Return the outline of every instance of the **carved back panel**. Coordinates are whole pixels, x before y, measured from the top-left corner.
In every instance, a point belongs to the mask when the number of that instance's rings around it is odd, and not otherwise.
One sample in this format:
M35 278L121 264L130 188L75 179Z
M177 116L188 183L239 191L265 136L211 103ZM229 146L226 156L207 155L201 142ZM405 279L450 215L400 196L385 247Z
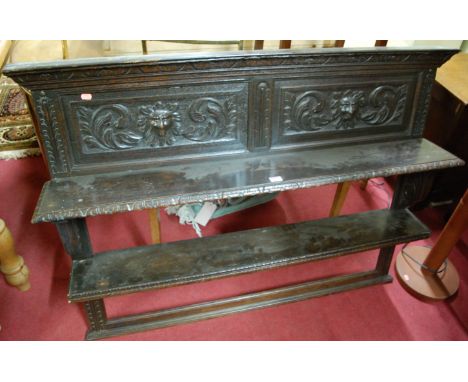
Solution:
M53 177L145 168L177 162L214 159L220 156L256 155L266 151L291 150L299 147L347 144L355 142L397 139L422 136L435 69L453 54L454 50L400 49L375 48L367 50L343 49L319 49L303 51L239 52L203 55L125 57L106 59L73 60L53 63L19 64L7 66L4 72L30 91L41 132L40 140Z

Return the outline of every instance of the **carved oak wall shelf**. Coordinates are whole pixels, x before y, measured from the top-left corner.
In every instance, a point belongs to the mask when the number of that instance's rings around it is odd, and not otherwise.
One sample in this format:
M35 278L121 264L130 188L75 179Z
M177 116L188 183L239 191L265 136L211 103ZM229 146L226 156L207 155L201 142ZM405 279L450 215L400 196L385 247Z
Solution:
M388 271L395 244L427 237L430 232L406 209L420 198L428 171L463 165L461 160L422 138L436 68L456 52L443 49L374 49L319 49L300 51L263 51L87 59L59 62L9 65L3 71L23 86L30 94L39 128L38 135L52 178L44 187L33 218L33 222L55 222L66 250L73 258L69 300L83 302L89 321L88 339L93 339L183 323L312 297L389 281ZM92 253L85 217L183 203L280 191L387 175L400 175L391 209L223 235L216 237L102 253ZM308 282L256 293L155 312L111 319L107 319L103 298L123 294L228 276L363 251L381 247L375 270Z

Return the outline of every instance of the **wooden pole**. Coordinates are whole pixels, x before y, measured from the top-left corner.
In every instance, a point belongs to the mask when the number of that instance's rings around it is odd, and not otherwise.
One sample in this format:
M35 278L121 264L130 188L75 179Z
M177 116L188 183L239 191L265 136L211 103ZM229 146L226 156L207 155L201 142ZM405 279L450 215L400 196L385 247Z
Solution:
M160 238L160 231L159 214L159 210L160 209L156 208L155 209L151 209L147 212L149 212L150 227L152 243L156 244L160 243L161 239Z
M65 59L69 59L69 51L68 44L67 40L61 40L62 46L62 57L65 61Z
M340 213L341 209L343 205L350 187L351 183L350 181L347 182L339 183L336 190L332 206L330 212L329 216L331 217L338 216Z
M147 55L148 54L147 45L147 40L141 40L142 45L142 49L143 55Z
M398 254L396 262L396 270L398 278L402 284L409 292L414 294L419 297L433 299L445 299L455 294L459 287L459 276L457 270L448 258L450 253L464 231L468 226L468 189L457 206L457 207L441 233L439 238L433 248L418 246L414 246L405 248Z
M255 40L254 45L254 49L257 50L263 50L264 44L264 40Z
M464 194L448 222L441 233L441 235L428 256L424 262L424 266L428 268L428 269L437 270L441 267L447 258L463 232L468 226L468 190L466 190Z
M375 45L375 47L386 47L388 42L388 40L376 40Z
M21 256L16 255L13 238L4 221L0 218L0 271L4 274L6 282L10 285L15 287L21 291L26 291L30 288L29 277L29 271Z

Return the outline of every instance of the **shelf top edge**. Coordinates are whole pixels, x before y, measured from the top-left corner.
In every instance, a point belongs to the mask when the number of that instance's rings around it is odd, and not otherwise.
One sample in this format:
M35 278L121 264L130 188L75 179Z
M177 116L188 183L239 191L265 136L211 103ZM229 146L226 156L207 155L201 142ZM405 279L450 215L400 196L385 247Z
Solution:
M359 56L372 54L380 56L411 55L428 55L447 56L444 61L460 50L456 49L449 49L441 47L401 47L397 48L377 47L370 48L323 48L301 49L237 51L211 52L169 53L144 55L82 58L59 61L24 62L8 64L4 67L3 72L6 76L24 73L29 73L53 70L72 69L88 69L118 65L154 65L168 63L178 63L198 61L211 61L256 59L293 58L327 56Z
M278 183L269 183L267 178L243 184L234 184L215 189L197 189L180 192L179 188L174 194L165 194L151 193L137 197L132 195L122 200L103 200L77 205L70 202L75 194L80 194L81 198L89 187L99 187L100 182L108 186L115 179L118 184L134 184L134 182L145 182L145 178L149 177L150 182L157 182L159 178L158 172L136 171L121 173L97 174L53 179L45 185L32 220L33 223L58 221L62 220L137 210L236 197L242 197L259 194L306 188L370 178L428 171L465 165L463 161L424 139L416 139L397 142L391 142L380 146L373 144L356 146L347 149L362 151L360 162L365 160L366 156L364 152L368 146L373 153L378 152L380 148L392 149L392 145L417 152L425 152L424 158L416 158L401 164L384 163L375 166L369 165L357 165L355 170L351 169L346 172L340 170L317 174L311 170L299 178L293 176ZM190 173L184 164L160 169L175 174L181 174ZM202 175L193 173L191 181L195 181L199 177L216 177L217 170L210 167ZM304 166L305 169L323 152L323 148L315 153ZM290 161L299 156L292 153L286 153ZM332 152L337 156L342 148L333 148ZM70 198L65 197L64 192L68 193L75 189ZM56 202L63 199L71 199L64 204ZM163 185L153 184L156 189ZM350 153L346 153L342 159L347 157ZM187 180L184 174L183 181Z

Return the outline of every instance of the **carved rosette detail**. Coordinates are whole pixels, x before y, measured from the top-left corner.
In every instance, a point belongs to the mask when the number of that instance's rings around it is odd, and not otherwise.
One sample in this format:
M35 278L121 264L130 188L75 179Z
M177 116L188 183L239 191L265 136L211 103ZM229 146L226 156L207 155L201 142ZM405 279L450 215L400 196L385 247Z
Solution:
M285 92L285 100L283 112L284 124L287 130L302 131L319 131L326 127L334 129L351 129L359 126L362 127L389 124L399 119L405 108L408 90L407 85L396 86L382 85L371 90L349 89L341 91L326 91L312 90L297 94L289 91Z
M78 106L77 115L84 146L88 149L94 149L117 150L135 148L171 146L175 144L183 144L183 141L202 142L233 137L237 124L237 109L234 97L222 101L209 97L203 97L193 101L186 109L177 102L163 102L159 101L153 104L131 107L121 104L107 105L98 107Z

